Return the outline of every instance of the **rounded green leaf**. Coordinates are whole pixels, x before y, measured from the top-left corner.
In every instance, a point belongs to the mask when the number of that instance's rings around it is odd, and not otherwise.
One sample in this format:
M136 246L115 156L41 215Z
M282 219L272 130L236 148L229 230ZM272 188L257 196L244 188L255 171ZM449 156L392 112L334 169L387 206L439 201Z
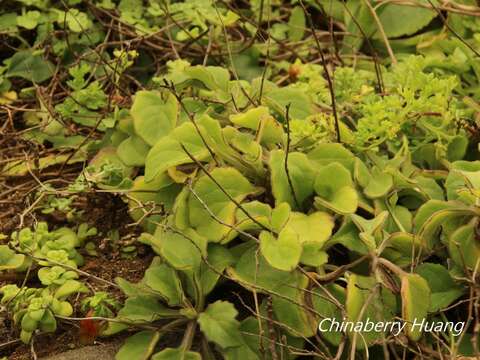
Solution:
M360 186L365 187L367 186L370 181L371 176L370 172L364 162L357 158L355 158L353 174L354 179Z
M334 143L319 143L313 150L308 153L308 158L317 165L322 167L328 165L332 163L338 163L342 165L351 172L354 168L354 164L356 160L352 152L346 149L342 144Z
M185 73L190 76L191 79L197 80L204 84L208 89L213 90L220 90L228 93L229 88L229 84L230 76L228 70L222 67L214 66L199 66L191 66L185 69Z
M177 306L182 304L184 296L180 279L174 269L165 264L158 264L160 265L151 266L146 270L144 278L144 283L165 298L170 306Z
M32 11L28 11L21 15L17 15L16 21L18 26L20 26L30 30L34 29L38 24L41 19L42 14L38 11L34 10Z
M288 24L289 28L288 32L289 36L289 40L294 42L302 40L305 31L306 23L304 12L301 6L297 6L293 8L290 16Z
M128 338L118 352L115 357L116 360L148 360L154 351L156 345L160 338L161 334L156 331L141 331L132 336Z
M259 201L254 201L242 204L242 206L252 218L253 218L259 223L266 227L270 226L272 211L271 207L269 205ZM247 216L241 209L237 209L236 214L236 223L235 228L242 230L246 230L261 229L261 227Z
M183 231L168 231L159 226L153 236L141 238L141 241L153 247L154 251L156 252L175 269L185 271L192 271L198 269L202 261L202 256L206 256L206 252L207 240L191 229Z
M199 234L207 238L211 241L218 242L223 240L227 234L231 233L232 228L224 224L235 225L235 214L237 210L237 205L230 198L234 199L238 203L255 190L253 186L239 171L234 168L216 168L210 174L211 177L204 175L198 179L193 188L196 196L192 192L189 196L188 203L189 221ZM216 183L211 179L215 179Z
M35 53L31 50L24 50L22 51L17 51L9 60L8 67L6 73L6 77L20 77L35 83L40 83L48 79L53 75L54 67L50 61L44 60L42 56Z
M313 243L323 245L330 237L335 224L332 216L325 212L316 211L308 215L297 212L292 213L285 228L289 229L295 233L301 243Z
M273 291L280 296L272 295L272 306L275 316L281 323L286 325L287 334L296 337L308 337L312 336L316 333L318 324L313 318L312 313L305 307L299 306L299 304L308 304L306 297L309 297L306 292L309 282L308 277L298 272L294 272L292 277L281 286Z
M396 299L393 293L386 288L379 285L374 277L370 277L351 274L348 278L346 294L346 301L345 305L349 321L356 322L366 321L368 319L376 323L393 319L396 309ZM356 344L357 348L364 348L364 343L363 339L369 344L382 338L382 333L373 330L371 331L362 331L361 333L349 332L350 337L357 336Z
M20 335L20 339L21 339L23 343L28 344L32 338L33 332L27 331L22 329Z
M315 179L314 188L316 193L323 198L328 199L332 199L335 195L338 190L347 187L352 187L353 184L350 173L344 166L337 162L334 162L327 165L321 167L318 171Z
M166 307L160 303L158 297L147 295L140 295L138 296L130 297L126 300L123 308L118 313L117 319L134 323L139 323L152 322L164 318L174 316L178 316L178 311Z
M262 254L271 266L277 269L285 271L291 271L298 265L302 252L302 246L297 235L293 230L285 229L280 232L278 239L276 239L272 233L266 231L262 231L259 238L260 242L260 247Z
M419 325L426 317L431 304L430 297L430 289L426 280L418 274L407 274L402 277L401 282L402 314L403 319L406 323L405 329L408 337L413 341L419 340L422 335L421 327Z
M261 120L269 115L269 111L268 107L263 106L259 106L248 110L247 112L232 115L231 114L229 118L232 123L252 130L258 130L259 125Z
M57 323L55 318L51 311L47 310L44 314L40 322L40 330L46 332L55 332L57 327Z
M426 250L421 246L421 240L417 237L409 233L400 232L396 232L392 234L386 241L387 246L382 253L382 256L393 262L399 266L406 266L411 264L412 257L413 253L416 256Z
M330 295L334 297L338 302L338 304L345 304L345 288L336 284L327 284L324 286L312 289L315 296L312 296L313 304L314 309L323 317L318 316L317 318L320 332L319 333L321 337L326 339L330 343L336 346L340 344L344 336L342 332L336 330L334 326L330 332L331 319L341 322L344 318L343 312L343 308L339 307L336 303L329 298ZM324 319L328 319L322 323L320 322Z
M418 6L413 7L388 3L378 8L377 12L384 31L387 37L391 38L414 34L429 24L437 15L436 11ZM429 5L429 0L422 0L418 2ZM380 38L381 36L379 31L376 32L376 37ZM372 22L375 23L375 21L372 17Z
M31 332L35 331L38 325L38 321L31 318L27 312L23 317L21 323L22 330L29 331L27 332Z
M5 270L12 270L20 268L23 264L25 260L25 256L22 254L17 254L11 249L6 245L0 245L0 271Z
M58 20L62 22L65 20L70 30L77 33L85 32L94 25L93 24L89 17L86 13L82 12L77 9L72 8L65 12L59 12L58 16Z
M150 148L140 137L136 136L130 136L119 144L117 148L117 154L123 163L128 166L144 166L146 157Z
M317 267L326 264L328 261L328 254L323 249L323 244L319 243L303 243L303 249L300 261L303 264Z
M375 167L372 171L370 179L367 186L363 189L366 196L373 199L378 198L385 196L389 192L393 185L393 178L391 175L383 172Z
M449 142L447 150L447 154L448 160L452 162L455 161L461 160L465 155L469 142L467 136L457 135Z
M233 278L243 286L250 289L255 289L259 292L264 292L263 289L275 291L283 284L292 280L295 272L288 272L279 270L272 267L261 254L255 244L252 244L240 257L234 268L228 268L227 270L230 276Z
M280 232L287 222L289 218L291 213L291 209L288 203L284 202L275 207L271 212L271 226L274 231L279 232Z
M459 205L454 203L445 201L435 200L430 200L425 203L418 209L416 213L413 221L414 227L417 231L422 228L429 218L437 212L448 209L453 209Z
M224 301L216 301L208 306L206 310L199 315L198 320L202 332L204 333L208 340L214 342L223 348L235 347L241 345L241 334L239 328L239 323L235 318L238 313L234 306L230 302Z
M305 154L297 152L290 152L288 158L288 171L291 183L289 182L285 168L285 153L281 150L275 150L270 153L269 165L271 172L271 185L276 204L286 202L290 205L292 209L297 209L304 201L308 197L313 194L313 185L315 177L315 172L309 160Z
M83 292L88 292L88 288L81 282L76 280L68 280L56 290L55 294L55 298L60 299L65 298L71 295L71 294Z
M478 231L478 218L474 218L469 223L458 228L451 236L449 242L449 253L454 262L461 268L467 267L473 270L479 266L480 258L480 240L476 232Z
M138 91L135 96L134 102L130 111L133 118L133 123L135 131L146 143L152 146L159 140L170 133L175 127L177 121L178 105L176 98L170 93L161 93L153 91Z
M358 195L355 189L351 187L347 186L337 190L333 193L329 199L325 199L321 197L315 197L315 203L318 209L324 207L331 210L336 213L344 215L347 214L354 214L358 206Z
M209 264L203 263L200 266L198 278L201 285L202 293L205 295L211 292L215 287L221 275L227 266L234 265L235 259L227 248L223 246L216 244L209 244L207 252L208 252L207 259Z
M176 348L166 348L161 351L157 353L152 356L151 360L203 360L200 354L196 352L190 351L185 351L184 349Z
M435 212L423 222L422 226L418 231L418 237L422 240L422 244L429 249L433 249L435 245L439 243L438 230L449 221L463 217L473 216L477 215L475 209L467 207L457 203L458 204L452 204L446 208Z
M155 143L148 153L145 164L145 178L147 182L153 180L157 174L164 172L171 167L194 162L181 146L183 145L192 156L198 161L203 161L209 158L209 153L203 142L201 137L197 132L194 125L189 121L177 127L168 135L163 137Z
M55 314L62 316L71 316L73 313L73 308L71 304L67 301L60 301L59 304L57 311L55 311Z
M464 199L471 202L472 195L468 191L466 196L462 196L462 191L466 189L467 186L479 189L480 187L480 161L457 161L452 163L450 171L445 182L445 187L447 191L447 197L449 200Z
M264 92L265 103L271 108L283 116L285 115L285 110L287 106L290 106L289 114L292 119L303 119L313 114L314 110L313 109L314 107L312 102L308 95L301 89L292 87L275 87Z
M436 312L448 306L461 296L464 292L461 286L455 282L446 268L439 264L429 263L423 263L416 268L415 271L417 273L426 280L431 291L431 302L429 312Z

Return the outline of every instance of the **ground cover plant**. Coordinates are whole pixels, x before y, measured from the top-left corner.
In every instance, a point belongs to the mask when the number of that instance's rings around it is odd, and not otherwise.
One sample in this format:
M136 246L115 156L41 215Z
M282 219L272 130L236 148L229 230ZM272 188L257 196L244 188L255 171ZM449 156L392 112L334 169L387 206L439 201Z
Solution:
M480 185L479 50L480 6L474 1L413 1L329 0L281 2L273 1L247 1L19 0L0 7L1 60L0 71L1 142L0 239L0 305L4 343L0 344L0 355L10 359L38 358L85 345L122 342L115 359L324 359L477 358L480 354ZM365 328L367 323L383 325L379 328Z

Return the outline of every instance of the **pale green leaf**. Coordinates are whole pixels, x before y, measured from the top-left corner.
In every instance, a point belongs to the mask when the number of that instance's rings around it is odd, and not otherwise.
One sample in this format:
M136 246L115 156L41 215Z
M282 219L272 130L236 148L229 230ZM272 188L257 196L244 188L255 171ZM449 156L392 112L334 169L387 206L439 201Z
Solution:
M50 61L44 59L41 55L37 54L30 50L23 50L15 53L9 60L7 70L5 75L8 77L20 77L35 83L40 83L48 79L53 75L54 67Z
M21 254L17 254L11 249L6 245L0 245L0 271L5 270L13 270L21 267L25 260L25 255Z
M422 332L419 325L414 326L415 323L419 324L427 317L427 313L430 307L431 302L430 298L431 294L427 281L418 274L407 274L402 277L401 282L402 314L403 320L407 322L405 327L407 336L413 341L417 341L422 337Z
M171 167L194 162L187 153L183 150L181 145L183 145L192 156L198 161L203 161L209 158L209 153L195 127L192 123L188 122L181 125L173 130L169 135L162 138L152 147L147 156L145 166L145 178L147 182L151 181L156 175L165 171Z
M414 34L415 33L425 27L438 15L436 11L431 9L427 9L419 6L405 6L388 3L378 8L377 12L385 33L387 37L391 38ZM427 0L420 0L419 2L425 5L431 5ZM376 37L380 38L381 36L379 31L376 32Z
M337 213L344 214L351 214L356 211L358 204L358 194L354 188L350 173L344 166L336 162L331 163L331 164L321 167L316 176L314 187L315 191L319 196L315 198L316 204L327 208Z
M165 264L158 264L160 265L151 266L146 270L143 282L152 289L160 294L164 298L165 298L170 306L178 306L182 304L184 296L181 282L176 272L172 268Z
M145 142L152 146L156 144L158 140L169 134L174 128L177 122L178 104L176 98L170 93L162 93L151 91L138 91L135 96L134 102L130 111L133 118L133 122L135 131Z
M448 243L450 256L457 265L461 268L467 267L473 270L478 268L480 261L480 243L477 232L478 230L478 218L473 218L469 223L458 228L451 236Z
M302 251L302 246L296 233L288 229L284 229L280 233L277 240L270 232L264 231L260 232L260 247L262 254L271 266L277 269L285 271L292 271L299 263Z
M238 204L255 189L243 175L239 171L234 168L216 168L209 175L221 186L219 187L209 176L204 175L198 179L193 188L196 196L192 192L188 200L189 218L190 224L196 229L199 234L204 236L211 241L221 242L232 229L227 224L233 225L235 222L235 214L237 210L237 205L230 198L234 199ZM224 193L225 191L229 196Z
M181 231L174 231L166 230L160 225L154 235L155 236L144 237L139 240L153 247L154 251L156 252L174 268L178 270L187 271L197 270L202 261L202 256L206 256L206 252L207 240L191 229Z
M131 297L126 300L123 308L118 312L117 319L128 322L135 323L147 323L155 321L165 317L177 316L179 312L163 306L155 296L143 295L138 296Z
M16 19L17 25L27 29L30 30L34 29L38 25L41 18L41 13L38 11L34 10L32 11L28 11L21 15L18 15Z
M429 312L435 312L447 307L457 299L463 295L464 291L460 285L455 282L446 268L439 264L429 263L423 263L416 268L414 271L426 280L431 291L431 302Z
M160 338L161 334L156 331L141 331L132 336L128 338L115 356L115 360L148 360L154 351L156 345Z
M144 166L146 157L150 148L140 137L136 136L131 136L121 142L117 148L117 154L122 162L129 166Z
M241 345L241 336L239 328L239 323L235 318L238 313L234 306L230 303L226 301L216 301L208 306L206 310L199 315L198 320L201 330L210 341L214 342L223 348L235 347Z
M213 90L220 90L226 92L229 90L229 85L230 75L227 69L221 67L211 66L191 66L185 69L185 73L190 76L191 79L197 80L203 83L208 89Z
M182 349L178 348L166 348L161 351L157 353L152 356L151 360L203 360L200 354L196 352L190 351L186 351Z
M269 165L271 172L271 179L272 191L277 205L286 201L293 209L297 209L306 199L313 194L313 185L315 177L315 172L306 155L298 152L290 152L288 158L288 171L291 182L291 187L285 169L285 153L281 150L275 150L270 153Z
M386 288L379 286L376 282L375 278L351 274L348 279L347 289L346 293L347 297L345 305L349 321L357 322L365 321L367 318L376 323L384 321L388 321L392 319L396 310L396 299L393 293ZM382 333L375 331L363 331L357 335L357 348L364 348L364 340L369 344L382 338ZM352 337L356 334L349 331L349 335Z
M389 174L384 172L377 168L373 168L371 174L370 180L367 186L363 189L366 196L373 199L383 197L387 195L393 185L393 177Z
M297 6L292 9L288 24L289 28L288 32L289 40L295 42L302 40L305 31L306 21L305 17L304 12L301 6Z
M310 242L322 245L328 240L332 233L335 224L332 216L324 212L317 211L307 215L297 212L292 213L286 226L297 235L300 242L302 243L306 243Z

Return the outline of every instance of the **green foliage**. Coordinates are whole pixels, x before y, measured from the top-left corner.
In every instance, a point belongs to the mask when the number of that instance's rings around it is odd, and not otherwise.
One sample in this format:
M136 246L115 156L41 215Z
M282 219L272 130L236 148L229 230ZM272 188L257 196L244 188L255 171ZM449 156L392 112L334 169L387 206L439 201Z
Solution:
M34 288L24 287L20 288L15 285L6 285L0 288L0 292L2 295L1 303L13 314L14 323L21 328L20 339L25 343L29 342L34 332L38 329L44 332L53 332L57 329L57 324L55 316L71 316L73 312L73 308L69 302L64 299L73 294L88 291L85 286L76 280L68 279L69 280L62 279L66 281L61 285L53 283L44 288Z
M77 252L76 248L83 245L85 238L96 234L94 228L88 231L85 225L80 226L77 233L70 228L64 227L49 231L47 223L41 222L36 225L33 231L29 228L25 228L17 232L12 233L10 243L11 247L21 254L31 258L31 260L38 261L40 265L44 266L57 265L67 265L75 268L79 265L83 264L83 257Z
M83 64L72 68L68 71L73 80L67 82L72 91L70 96L63 103L56 105L56 110L63 118L70 118L75 122L82 125L91 126L95 126L98 121L97 118L98 114L96 111L107 105L107 96L103 91L99 82L95 81L88 83L85 78L91 70L90 66L85 63Z
M209 340L217 344L223 348L234 347L241 345L241 336L239 330L239 322L234 318L237 316L237 312L231 303L218 301L209 305L205 311L199 315L198 321L202 331Z
M480 260L480 166L478 161L479 61L474 53L479 46L480 20L466 14L478 12L474 1L444 2L417 1L421 6L396 2L322 0L286 3L276 0L247 2L106 0L78 1L18 0L0 12L0 29L7 48L0 67L0 105L7 110L7 125L20 132L21 150L39 147L33 159L24 161L24 153L1 169L8 176L41 178L44 169L59 165L61 174L70 163L86 162L76 180L61 192L43 182L32 209L39 215L75 221L81 217L74 204L84 193L107 192L122 199L134 223L144 230L137 240L146 246L120 242L121 228L110 229L105 240L126 259L144 250L156 254L140 282L115 279L126 298L122 305L102 290L82 299L81 311L112 319L101 331L104 336L132 330L116 359L292 359L300 355L337 358L369 356L383 358L387 350L409 356L418 342L429 357L447 358L474 353L472 335L422 332L411 323L426 320L464 320L461 306L474 292ZM0 245L0 271L36 273L36 279L21 287L11 284L1 287L2 301L25 343L38 331L55 332L57 319L74 313L68 297L87 291L76 269L84 264L80 248L97 230L84 224L52 230L41 220L33 229L21 228ZM318 331L318 324L324 318L353 321L404 321L402 337L379 331ZM171 331L184 336L172 344L167 336ZM89 255L97 254L92 243L85 247ZM430 7L441 6L441 14Z
M422 332L418 327L414 327L413 323L422 321L427 317L427 312L431 305L430 295L431 291L426 280L417 274L409 274L403 276L401 280L402 312L402 316L407 322L406 329L406 333L410 339L417 340L422 336Z
M73 309L67 298L73 294L88 292L86 286L78 280L79 276L75 269L83 263L83 257L77 252L76 248L82 245L86 238L96 234L96 228L89 228L85 223L79 226L77 232L65 227L50 231L46 223L40 221L34 229L24 228L18 232L14 232L8 245L0 245L0 270L14 270L18 272L31 271L37 267L37 277L43 287L38 288L8 284L0 288L2 296L1 303L11 312L14 323L21 328L20 339L27 344L37 329L44 332L54 332L57 327L56 316L72 316Z
M53 74L54 67L51 62L44 60L41 53L26 50L24 51L19 51L8 60L8 66L5 75L7 77L20 77L35 83L40 83L50 78Z
M91 309L94 316L109 318L114 317L114 311L118 310L120 306L119 302L115 299L111 297L108 293L102 291L94 292L94 295L87 297L82 300L82 308L83 312L88 313Z
M361 88L343 93L356 115L357 127L351 129L344 123L344 134L352 134L343 144L333 143L329 133L336 130L328 126L308 142L299 141L286 148L290 135L299 139L299 133L288 134L285 112L277 111L275 105L250 106L240 112L227 105L193 115L186 110L182 95L195 93L217 100L235 81L225 81L221 75L214 81L208 75L218 70L183 65L167 73L182 89L164 88L160 91L139 92L134 101L133 125L128 136L142 137L143 129L161 129L148 132L150 146L144 163L139 155L138 167L145 167L145 175L134 178L133 194L144 188L153 194L134 195L136 201L162 210L161 216L146 215L142 224L146 230L139 240L150 246L158 255L139 284L127 284L117 278L128 298L116 320L131 324L167 319L174 326L185 326L184 347L166 350L153 356L198 356L188 353L196 329L225 356L251 351L258 352L263 343L249 340L241 333L242 324L237 318L236 304L223 300L209 304L207 295L226 279L235 282L250 292L264 294L269 300L259 302L259 314L267 314L283 325L278 328L291 344L314 335L320 318L327 316L340 317L343 310L351 321L367 320L390 321L398 316L408 322L421 321L449 306L464 293L465 284L449 274L464 268L455 259L464 258L468 269L479 260L473 234L478 217L476 188L478 184L476 163L466 161L448 162L448 147L460 137L468 142L467 137L457 129L454 121L453 78L437 78L425 71L420 58L411 58L393 68L386 77L392 92L383 97ZM332 304L317 298L324 290L306 276L304 270L313 271L319 279L328 278L329 256L338 243L349 249L352 260L364 254L369 262L378 262L396 274L399 287L387 285L378 269L367 275L358 267L346 272L347 287L343 288L332 278L327 296L337 300ZM413 252L420 260L445 251L446 243L454 262L418 266L417 273L407 273L403 268L410 266ZM382 333L374 332L348 333L349 342L359 350L381 341ZM132 354L144 340L148 350L159 340L154 333L140 333L126 342L120 354ZM413 155L437 139L435 161L425 164ZM381 123L368 125L367 112L375 122L383 116L377 109L383 106L394 114L396 127ZM404 333L412 340L431 339L429 335L407 325ZM339 343L339 333L321 333L324 339L335 346ZM442 113L440 122L436 124L435 115L416 116L428 108ZM128 325L111 324L104 334L116 333ZM463 158L466 147L461 144L455 157ZM444 175L435 179L427 176L441 169ZM454 251L465 247L469 249L466 255ZM442 281L431 275L433 269L441 275ZM311 121L307 118L296 118L296 123ZM140 219L140 213L132 212L133 218ZM344 72L345 81L352 73ZM163 113L155 117L154 109ZM149 106L140 106L146 100Z

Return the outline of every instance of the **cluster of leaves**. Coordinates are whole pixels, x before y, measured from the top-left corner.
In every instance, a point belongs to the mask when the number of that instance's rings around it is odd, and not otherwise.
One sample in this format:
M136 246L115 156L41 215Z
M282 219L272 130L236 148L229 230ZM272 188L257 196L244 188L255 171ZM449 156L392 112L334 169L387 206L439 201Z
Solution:
M19 287L13 284L9 284L0 288L1 302L13 315L13 321L21 327L20 339L27 344L37 329L43 332L55 332L57 325L56 316L70 316L73 312L73 307L66 299L73 294L84 293L89 291L83 283L78 280L79 274L75 271L78 266L83 264L83 258L75 249L81 246L87 238L96 234L96 228L88 228L87 224L80 225L75 233L71 228L65 227L50 231L46 223L39 222L34 230L26 228L12 234L8 245L0 245L0 270L13 270L17 272L29 272L36 270L38 279L43 286L39 288L33 288L25 286Z
M131 110L107 136L106 145L92 161L93 170L115 164L117 178L95 176L95 170L86 172L101 187L123 189L132 217L147 230L138 240L151 246L157 256L139 283L134 284L118 278L118 284L129 298L103 335L113 334L128 327L159 323L157 330L144 330L129 338L116 358L200 358L201 354L191 349L197 326L205 339L202 356L219 351L226 359L260 358L267 348L290 359L310 346L318 356L330 356L346 341L355 351L371 346L373 352L389 335L383 332L326 332L313 342L321 318L388 321L400 318L407 323L404 336L435 347L436 337L412 327L410 323L449 315L443 311L466 293L480 261L478 237L480 169L477 161L464 161L470 139L456 123L455 114L463 110L453 95L456 78L436 76L425 71L422 58L411 58L385 73L388 94L376 95L372 84L373 74L365 74L366 82L348 81L356 75L346 67L335 70L345 82L339 82L339 128L343 144L336 143L333 114L320 118L315 113L318 99L326 98L327 86L313 71L290 86L279 87L270 82L230 80L228 72L220 67L192 66L181 60L169 64L170 71L156 80L161 90L137 92ZM239 303L224 298L208 303L217 286L240 285L254 300L253 308L246 304L248 295ZM176 327L185 327L185 335L179 347L155 350L161 336ZM347 248L350 266L338 266L333 253ZM450 350L458 352L460 338L443 333ZM432 156L416 156L430 146ZM392 109L389 128L383 118ZM313 80L318 91L310 92Z
M29 343L33 334L37 329L43 332L54 332L57 327L57 322L55 316L71 316L73 312L72 304L65 300L71 294L88 291L80 287L69 289L64 284L55 290L53 286L42 288L32 288L24 287L20 288L16 285L6 285L1 288L2 298L1 303L7 307L13 314L13 321L21 327L20 339L25 343ZM65 279L76 273L74 272L66 273ZM64 281L77 281L72 279ZM61 267L56 270L64 270Z
M135 223L145 230L138 240L150 246L157 255L139 283L116 279L127 299L122 309L104 293L98 293L82 302L89 316L115 317L103 331L106 336L132 327L145 329L128 338L116 359L211 359L219 354L227 359L294 358L299 355L341 358L343 349L373 354L406 349L445 353L449 356L478 354L476 325L466 326L464 335L423 333L410 323L424 320L467 321L463 303L478 297L480 168L473 130L478 127L478 37L479 19L464 15L476 11L474 0L453 2L419 1L421 6L386 1L330 0L303 1L287 6L281 1L180 1L104 0L82 1L16 0L13 7L0 12L0 30L18 50L0 65L0 105L35 99L36 108L24 113L23 139L59 149L75 149L72 154L51 154L33 162L21 160L7 166L6 175L21 176L39 168L85 160L94 151L94 157L69 190L69 194L85 191L92 184L103 190L121 194ZM42 288L8 285L1 288L2 302L12 313L24 342L28 342L35 330L55 331L56 318L73 314L68 296L86 291L75 270L84 261L77 250L94 230L81 224L76 233L68 227L51 231L41 222L33 231L27 228L12 234L9 245L0 245L0 270L24 271L36 267ZM402 319L407 324L404 333L395 339L382 332L317 332L318 322L325 318L353 321ZM47 187L42 212L63 211L72 216L70 205L75 195L63 198ZM170 331L185 330L183 339L162 350L159 339ZM62 88L61 96L49 97L39 85L51 79L50 94ZM155 89L136 91L131 108L124 107L133 91L145 87ZM157 71L135 73L135 67L152 68L161 64ZM319 43L328 33L332 49ZM326 22L327 32L308 25ZM327 49L332 56L328 65L322 60ZM354 57L360 50L373 58ZM234 300L231 288L242 289ZM126 247L133 254L136 246Z

